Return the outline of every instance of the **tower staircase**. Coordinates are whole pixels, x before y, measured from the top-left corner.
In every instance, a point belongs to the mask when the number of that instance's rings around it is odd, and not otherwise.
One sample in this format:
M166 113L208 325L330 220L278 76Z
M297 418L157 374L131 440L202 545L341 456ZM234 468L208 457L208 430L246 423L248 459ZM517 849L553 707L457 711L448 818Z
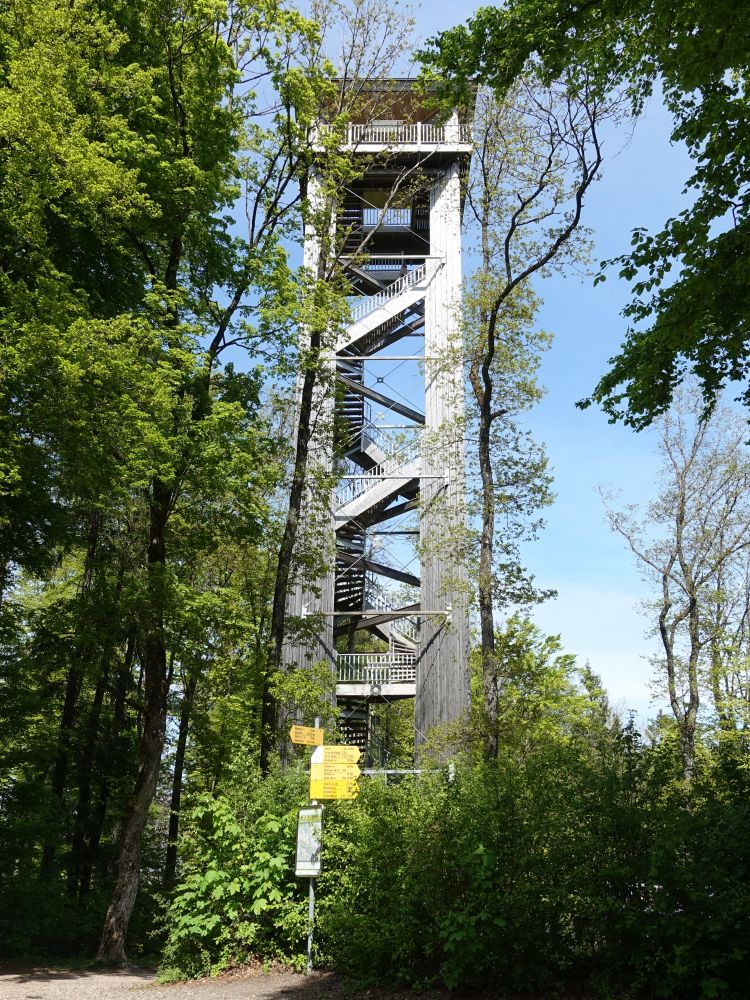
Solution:
M403 337L422 333L424 323L424 298L428 284L443 262L431 258L389 284L367 271L367 265L350 267L359 285L375 289L373 294L361 299L351 310L351 324L337 343L336 362L343 389L339 409L339 439L346 470L336 490L333 510L336 529L336 571L334 591L335 612L347 621L334 629L337 637L348 635L347 652L337 653L337 697L352 739L355 735L358 700L414 696L418 637L417 619L408 617L408 611L418 612L420 606L398 607L376 579L385 576L419 587L419 577L373 559L367 543L367 529L413 508L418 498L422 465L420 439L391 437L375 423L367 394L377 397L379 403L411 418L416 431L422 414L365 386L364 361ZM355 652L355 635L363 629L388 647L379 652Z
M424 320L424 298L431 279L442 266L442 260L436 259L417 266L412 271L383 288L380 292L363 299L351 309L351 324L340 337L336 346L336 354L353 353L361 355L371 354L406 335L408 330L416 321L411 314Z

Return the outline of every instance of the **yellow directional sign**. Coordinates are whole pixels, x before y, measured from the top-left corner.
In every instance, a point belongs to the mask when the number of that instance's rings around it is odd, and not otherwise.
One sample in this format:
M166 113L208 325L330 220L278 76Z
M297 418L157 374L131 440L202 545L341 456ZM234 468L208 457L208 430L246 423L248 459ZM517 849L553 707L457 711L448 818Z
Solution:
M362 754L357 746L328 746L320 745L314 750L311 757L310 798L315 800L324 799L353 799L357 797L359 790L356 780L361 772L356 763Z
M346 745L336 746L325 746L321 745L314 752L311 761L314 764L327 763L355 763L360 759L361 753L359 747Z
M324 730L320 728L307 727L296 725L292 725L290 733L292 743L299 744L317 746L322 745L324 737Z
M311 771L310 776L312 781L356 781L360 774L360 769L357 764L347 763L329 763L325 760L323 764L313 763L311 766Z
M341 780L329 781L320 781L311 779L309 792L311 799L319 800L322 799L353 799L357 797L359 789L356 781Z

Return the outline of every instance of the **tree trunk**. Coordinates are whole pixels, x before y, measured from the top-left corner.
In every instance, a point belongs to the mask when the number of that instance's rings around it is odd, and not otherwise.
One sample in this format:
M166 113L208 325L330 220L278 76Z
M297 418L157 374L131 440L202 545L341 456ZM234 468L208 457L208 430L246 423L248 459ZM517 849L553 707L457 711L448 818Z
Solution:
M98 856L99 847L106 817L110 782L114 772L112 762L108 761L108 767L103 769L99 777L79 878L79 900L89 892L93 872ZM107 743L114 752L126 723L126 712L125 699L132 680L131 674L136 645L135 630L131 629L127 640L123 662L118 672L114 690L112 727L107 737ZM114 768L119 762L115 753Z
M169 889L174 885L176 868L181 799L185 755L190 719L199 675L195 670L188 678L182 700L171 793L169 828L163 880L165 889Z
M125 940L139 885L143 833L157 785L165 734L168 685L168 671L164 623L164 598L166 558L166 529L172 498L171 491L158 480L153 482L150 510L150 538L148 552L149 581L148 585L149 607L143 647L143 684L144 696L138 773L132 799L124 820L121 832L117 881L105 920L97 957L99 961L126 965Z
M79 894L80 881L86 848L86 837L91 820L91 799L92 777L97 747L101 712L109 679L110 665L116 642L111 636L106 642L102 655L99 675L85 728L85 740L78 759L78 799L75 816L75 822L68 876L68 891L74 896ZM111 613L113 617L118 610L125 572L121 566L117 579L111 606Z
M282 653L286 615L286 605L294 548L298 533L306 482L310 440L313 423L313 402L318 373L318 359L321 343L321 333L312 333L300 398L295 457L287 515L278 558L270 627L269 646L263 685L260 754L260 767L263 774L268 774L271 751L274 745L277 731L277 707L270 690L270 682L273 676L282 667Z
M52 795L62 810L70 756L72 749L75 722L77 717L78 699L82 688L85 671L85 653L86 639L77 643L72 653L72 661L67 675L65 695L61 717L58 745L50 783ZM100 521L98 513L90 514L86 557L78 598L84 599L93 585L96 558L98 546ZM56 844L48 839L43 846L40 868L40 879L45 880L51 873Z
M498 752L498 668L495 644L495 630L493 600L493 576L495 513L494 479L491 460L491 441L490 436L493 419L493 397L492 366L495 354L495 313L491 313L486 320L487 337L483 357L472 366L470 380L479 410L478 454L482 487L482 519L478 584L478 590L485 721L484 746L486 757L490 760L496 759Z
M93 766L100 718L109 672L108 656L102 664L86 726L86 739L79 759L78 778L78 797L68 876L68 892L75 896L79 894L80 882L84 860L86 835L91 819L91 793Z
M483 495L478 588L484 703L486 717L485 752L488 759L496 759L498 752L498 668L495 644L495 629L493 603L494 520L495 516L494 485L490 461L489 426L485 427L485 419L483 414L480 423L480 440L479 453Z
M66 683L66 688L60 724L60 731L58 745L50 783L50 788L53 798L62 810L69 760L72 747L74 725L77 715L77 704L83 680L83 665L80 658L80 654L75 652L75 659L68 672ZM56 844L56 839L46 839L43 846L39 872L39 877L43 881L50 876L54 859Z

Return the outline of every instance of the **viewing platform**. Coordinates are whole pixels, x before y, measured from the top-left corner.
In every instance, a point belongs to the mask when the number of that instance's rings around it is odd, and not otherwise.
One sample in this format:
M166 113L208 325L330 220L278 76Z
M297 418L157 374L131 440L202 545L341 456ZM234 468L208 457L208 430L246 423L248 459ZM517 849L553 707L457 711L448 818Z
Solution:
M416 688L416 653L338 653L337 658L337 677L336 694L338 698L353 697L381 698L385 699L414 697Z
M338 147L341 151L376 153L390 151L405 153L446 152L452 155L459 153L471 154L472 149L472 125L455 122L439 125L421 121L409 122L398 120L381 120L363 124L351 123L344 129L336 129L334 125L319 125L319 135L324 136L335 134L339 137Z

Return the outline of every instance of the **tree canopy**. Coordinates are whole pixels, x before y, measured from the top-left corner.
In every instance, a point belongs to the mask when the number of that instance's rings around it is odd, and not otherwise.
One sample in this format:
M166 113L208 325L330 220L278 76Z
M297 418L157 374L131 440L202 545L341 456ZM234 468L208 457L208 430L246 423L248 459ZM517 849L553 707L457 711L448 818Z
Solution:
M674 389L692 371L698 378L707 408L711 407L725 383L746 381L750 343L750 303L747 278L748 241L750 237L750 131L748 112L748 61L750 57L750 14L745 4L655 0L586 0L579 2L512 0L500 7L483 7L467 22L431 40L422 55L426 74L446 101L465 98L474 80L504 92L529 68L548 80L567 73L602 93L624 82L628 86L634 113L639 113L652 93L660 91L673 119L672 142L684 142L695 166L686 186L695 201L654 234L634 227L631 251L607 263L619 267L619 276L633 282L633 294L624 314L632 322L621 350L584 405L598 401L609 415L640 429L668 407ZM750 391L743 390L743 400L750 405Z

